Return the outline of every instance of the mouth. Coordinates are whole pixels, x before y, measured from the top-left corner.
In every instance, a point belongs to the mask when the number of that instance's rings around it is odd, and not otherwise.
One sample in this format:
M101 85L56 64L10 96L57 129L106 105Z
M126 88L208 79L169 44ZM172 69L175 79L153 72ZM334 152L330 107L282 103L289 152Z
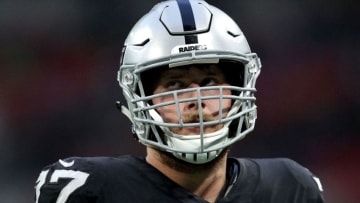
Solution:
M207 133L211 133L216 131L222 128L223 125L219 124L214 124L216 125L205 126L201 126L185 127L179 128L175 130L177 134L186 135L197 135L201 134L201 132L206 134ZM202 128L204 129L201 129Z
M201 130L200 127L187 127L182 129L187 132L189 132L186 134L200 134ZM204 131L205 133L205 128Z
M208 122L213 121L216 119L213 115L209 114L204 114L200 117L201 116L197 113L191 113L182 116L182 122L188 124L196 124L193 126L181 127L177 127L171 128L171 131L177 134L184 135L184 136L189 135L198 135L202 132L206 134L207 133L211 133L216 131L222 128L223 125L221 124L208 125L204 126L205 125L200 125L201 122L204 123Z

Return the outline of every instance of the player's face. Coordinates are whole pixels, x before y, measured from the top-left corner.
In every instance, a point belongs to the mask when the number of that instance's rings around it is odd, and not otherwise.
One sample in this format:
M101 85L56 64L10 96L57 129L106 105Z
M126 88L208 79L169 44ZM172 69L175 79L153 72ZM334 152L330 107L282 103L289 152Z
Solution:
M183 67L167 69L162 72L159 76L159 81L155 87L154 94L183 89L208 86L230 85L225 81L225 77L223 73L217 65L208 65L204 67L201 67L194 65L185 68ZM207 100L201 100L201 104L196 100L195 101L183 102L179 104L179 108L183 123L197 123L199 120L199 105L201 105L204 122L219 119L219 102L222 102L222 117L225 118L231 106L231 99L209 99ZM157 108L157 110L165 122L174 123L178 123L179 121L176 105L169 105ZM201 133L199 127L183 127L181 128L170 128L174 133L184 135L192 135ZM158 97L152 100L153 104L157 104L161 103L174 101L174 96L170 95L168 96ZM196 91L191 91L178 94L177 99L193 98L197 98L198 94ZM200 91L201 96L216 96L221 94L217 88L216 90L204 90ZM216 131L222 128L223 124L219 124L211 126L206 126L204 129L205 133L208 133ZM231 95L231 90L223 90L222 95Z

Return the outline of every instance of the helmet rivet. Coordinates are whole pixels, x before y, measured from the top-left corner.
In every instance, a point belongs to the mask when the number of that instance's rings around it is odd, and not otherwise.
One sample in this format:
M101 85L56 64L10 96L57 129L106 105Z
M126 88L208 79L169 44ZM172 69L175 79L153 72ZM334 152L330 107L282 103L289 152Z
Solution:
M135 126L135 130L137 133L138 134L144 134L145 132L145 126L143 124L139 124Z
M126 73L124 76L124 83L128 85L133 84L134 80L134 78L132 74L130 73Z
M256 109L250 112L249 113L249 123L254 124L256 119L257 119L257 113Z
M254 61L251 61L249 65L249 73L255 73L257 71L257 67Z

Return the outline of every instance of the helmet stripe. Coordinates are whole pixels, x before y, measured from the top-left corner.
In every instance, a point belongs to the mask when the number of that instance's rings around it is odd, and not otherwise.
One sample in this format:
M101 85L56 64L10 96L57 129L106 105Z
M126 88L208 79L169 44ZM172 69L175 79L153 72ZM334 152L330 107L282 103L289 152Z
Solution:
M195 21L194 14L189 0L177 0L178 5L180 10L183 26L184 31L192 31L196 30L196 26ZM193 34L186 34L185 37L185 43L188 44L198 43L198 40L197 35Z

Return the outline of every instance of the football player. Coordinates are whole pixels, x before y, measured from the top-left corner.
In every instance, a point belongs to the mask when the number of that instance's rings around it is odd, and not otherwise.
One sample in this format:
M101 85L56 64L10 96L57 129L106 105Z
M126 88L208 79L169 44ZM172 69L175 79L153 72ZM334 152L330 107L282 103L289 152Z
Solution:
M118 74L118 80L127 103L118 107L132 121L132 129L139 142L145 145L147 150L146 157L125 156L115 157L70 157L45 167L40 174L36 183L36 203L73 203L81 202L112 203L116 202L139 203L149 202L154 203L192 202L277 203L324 203L320 181L308 169L289 159L281 158L264 159L236 158L228 157L229 147L243 138L254 129L257 113L255 102L255 84L261 70L260 58L251 51L243 33L236 23L224 12L202 0L169 0L159 3L138 21L130 32L125 42Z

